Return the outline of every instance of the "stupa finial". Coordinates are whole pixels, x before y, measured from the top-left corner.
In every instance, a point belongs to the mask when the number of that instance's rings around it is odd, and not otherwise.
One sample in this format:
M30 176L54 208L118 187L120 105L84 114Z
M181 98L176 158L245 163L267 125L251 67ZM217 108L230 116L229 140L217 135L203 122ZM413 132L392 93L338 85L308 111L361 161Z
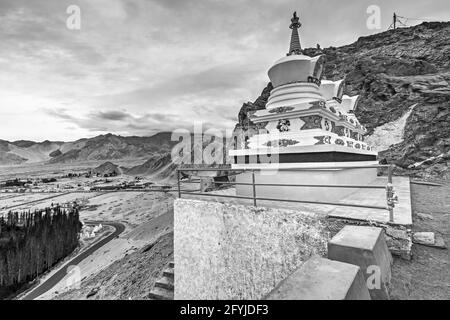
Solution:
M299 21L299 17L297 16L297 12L294 12L291 21L290 29L292 29L291 39L289 53L286 55L291 55L295 54L299 55L302 54L302 53L299 36L298 32L298 28L302 27L301 26L301 23Z

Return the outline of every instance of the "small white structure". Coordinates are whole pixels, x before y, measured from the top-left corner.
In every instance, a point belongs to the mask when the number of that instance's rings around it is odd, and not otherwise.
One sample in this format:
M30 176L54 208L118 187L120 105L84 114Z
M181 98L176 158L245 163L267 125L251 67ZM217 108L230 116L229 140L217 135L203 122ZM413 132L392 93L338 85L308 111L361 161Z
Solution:
M97 233L101 231L103 227L102 224L101 224L94 226L88 226L84 224L83 225L83 226L81 234L82 239L90 239L95 237Z
M94 226L93 231L95 233L96 233L102 230L102 224L98 224L100 225Z

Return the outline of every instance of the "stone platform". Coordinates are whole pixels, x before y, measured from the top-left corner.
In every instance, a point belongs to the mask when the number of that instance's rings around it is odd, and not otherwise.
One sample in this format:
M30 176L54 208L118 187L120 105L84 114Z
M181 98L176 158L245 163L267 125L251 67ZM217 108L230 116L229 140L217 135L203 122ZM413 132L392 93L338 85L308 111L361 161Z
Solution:
M394 208L394 223L389 223L389 214L387 210L375 209L368 209L356 207L337 206L317 204L312 204L296 203L273 201L258 201L257 205L262 207L283 208L306 211L311 212L320 216L348 220L372 223L389 224L394 227L396 226L409 228L412 224L411 196L410 191L409 177L401 177L395 176L393 179L393 185L397 193L399 201ZM354 203L362 205L379 206L386 206L386 195L384 189L352 189L351 193L336 202L343 203ZM212 194L217 194L219 197L206 197L191 195L183 195L183 197L208 201L229 202L251 205L254 201L245 199L238 199L222 198L218 195L236 196L236 188L227 189L210 192ZM384 186L387 184L387 177L377 177L369 184ZM328 191L327 188L316 188L320 189ZM270 197L275 198L272 194Z
M273 290L266 297L267 300L370 300L370 296L366 286L364 278L360 268L355 265L327 259L315 256L311 258L293 273L285 279Z
M331 168L303 170L299 168L298 169L280 170L269 170L255 171L255 184L306 185L366 185L372 183L377 177L377 168L335 169ZM256 185L256 194L257 198L269 198L306 201L336 202L353 193L355 189L335 187L316 187L274 186L266 186ZM240 196L253 197L253 185L236 185L236 194ZM236 176L236 183L252 183L252 173L248 171ZM334 165L338 167L339 163Z
M410 191L410 181L409 177L397 177L397 176L393 178L393 185L398 196L398 202L395 206L394 211L394 221L390 224L406 226L412 226L411 196ZM389 214L387 210L377 210L361 208L345 207L336 207L328 212L329 217L339 218L352 220L371 221L382 223L389 223ZM356 189L354 192L339 201L341 203L354 203L368 205L375 205L386 206L386 195L385 190L379 189ZM379 177L370 183L372 184L377 185L386 185L386 177Z

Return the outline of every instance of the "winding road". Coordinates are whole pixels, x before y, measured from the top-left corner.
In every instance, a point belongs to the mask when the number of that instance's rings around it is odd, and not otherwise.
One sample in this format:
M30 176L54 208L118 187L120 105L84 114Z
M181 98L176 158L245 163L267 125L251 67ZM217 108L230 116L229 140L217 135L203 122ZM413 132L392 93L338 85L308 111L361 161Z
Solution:
M31 300L35 299L45 293L51 289L63 279L67 274L67 267L78 264L89 256L94 252L109 242L113 239L117 237L125 230L125 226L119 222L97 221L89 221L85 224L99 224L111 226L115 228L114 232L108 236L94 244L63 265L62 267L49 278L45 281L33 289L22 298L22 300Z

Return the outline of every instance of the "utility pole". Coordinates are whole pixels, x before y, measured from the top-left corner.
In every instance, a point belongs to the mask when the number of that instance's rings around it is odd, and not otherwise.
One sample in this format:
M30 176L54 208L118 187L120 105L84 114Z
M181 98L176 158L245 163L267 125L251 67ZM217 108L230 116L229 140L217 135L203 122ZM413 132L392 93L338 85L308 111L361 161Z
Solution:
M397 18L398 18L395 12L393 14L393 20L390 26L389 26L388 30L392 29L396 29L397 25ZM402 22L400 21L399 21L400 23Z

